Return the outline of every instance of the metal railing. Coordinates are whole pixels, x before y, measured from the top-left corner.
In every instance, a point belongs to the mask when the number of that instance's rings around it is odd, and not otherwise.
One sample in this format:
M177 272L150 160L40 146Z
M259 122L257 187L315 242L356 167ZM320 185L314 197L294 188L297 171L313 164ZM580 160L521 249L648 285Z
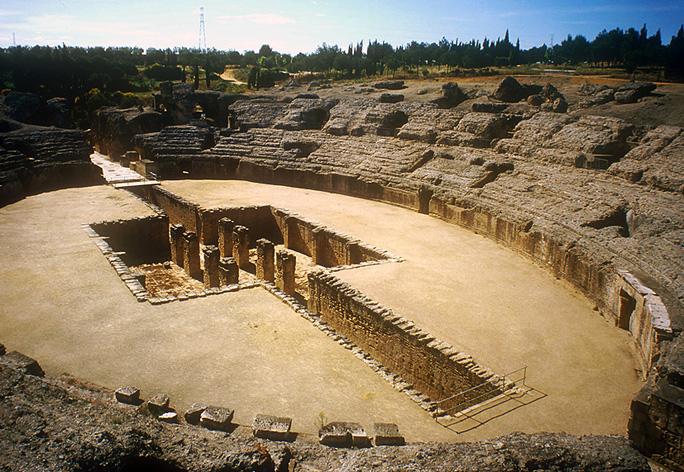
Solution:
M526 366L510 372L493 380L488 380L482 383L459 392L434 403L440 408L439 415L447 415L455 411L460 411L479 404L503 394L507 391L513 388L526 386L526 374L527 366ZM459 401L456 404L446 409L442 409L440 405L449 404L454 401Z

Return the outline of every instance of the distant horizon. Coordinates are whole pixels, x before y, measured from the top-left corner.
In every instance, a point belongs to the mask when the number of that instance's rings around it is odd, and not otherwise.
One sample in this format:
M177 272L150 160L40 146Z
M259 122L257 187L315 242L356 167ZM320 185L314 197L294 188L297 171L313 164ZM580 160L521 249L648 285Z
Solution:
M313 52L324 43L346 49L347 45L376 40L398 46L414 41L432 43L442 39L464 42L502 39L507 29L513 44L518 38L523 49L560 43L569 35L582 35L591 40L603 30L641 28L645 23L650 37L660 28L663 43L667 45L684 21L684 2L626 0L621 3L606 1L596 2L584 0L546 2L539 0L521 0L513 6L503 0L484 1L477 9L469 8L465 1L427 0L418 3L407 0L350 0L343 2L328 0L263 0L259 8L243 6L234 9L235 1L199 0L137 3L132 0L113 1L97 0L38 0L27 6L25 1L7 0L0 9L0 47L12 46L15 32L17 45L30 46L133 47L162 49L179 47L197 48L199 36L199 8L204 5L207 47L219 50L257 51L261 45L268 44L278 52L292 54Z

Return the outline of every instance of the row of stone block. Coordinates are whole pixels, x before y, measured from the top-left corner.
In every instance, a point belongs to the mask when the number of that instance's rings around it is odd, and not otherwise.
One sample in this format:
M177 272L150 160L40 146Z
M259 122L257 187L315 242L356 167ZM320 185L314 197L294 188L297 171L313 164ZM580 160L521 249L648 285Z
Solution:
M331 422L324 426L319 431L319 442L324 445L335 447L371 447L371 439L363 428L359 423L347 422ZM376 446L401 446L405 444L405 439L400 433L397 425L393 423L374 423L374 435L372 443Z
M148 298L148 293L144 285L144 274L132 274L127 266L120 257L120 253L113 251L105 238L99 235L91 225L86 224L82 226L92 240L94 240L95 244L115 270L118 276L119 276L139 302L145 302ZM103 225L107 223L106 222L98 224Z
M367 434L361 424L349 422L331 422L322 427L319 431L319 440L321 444L334 447L369 447L373 443L377 446L388 445L397 446L404 445L405 441L396 424L390 423L374 423L374 442ZM234 416L234 410L201 403L194 403L184 414L184 419L188 424L197 425L213 430L228 432L233 430L232 420ZM252 429L254 436L265 439L288 441L293 440L296 436L291 432L292 418L256 414L252 424ZM147 411L161 421L169 423L178 423L178 414L169 406L170 402L168 395L158 393L147 401ZM126 386L115 390L115 397L118 402L137 406L143 403L140 397L140 390L134 387Z
M183 416L186 423L193 425L198 425L211 430L229 432L237 427L232 422L234 415L234 410L210 405L203 403L194 403L185 412ZM274 440L290 440L294 437L290 432L292 420L290 418L259 414L254 419L252 427L254 436ZM170 400L167 394L158 394L146 401L146 410L160 421L170 423L179 423L178 414L170 406ZM130 386L120 387L115 392L115 399L121 403L138 406L144 403L140 397L140 389Z

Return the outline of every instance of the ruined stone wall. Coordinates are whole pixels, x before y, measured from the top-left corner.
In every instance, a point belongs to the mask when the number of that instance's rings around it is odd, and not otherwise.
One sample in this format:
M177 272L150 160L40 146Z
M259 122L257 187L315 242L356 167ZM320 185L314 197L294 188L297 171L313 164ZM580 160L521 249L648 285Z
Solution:
M506 381L489 370L478 365L467 354L461 353L446 343L438 340L418 328L411 322L394 314L391 310L376 303L326 271L309 272L309 311L320 314L324 321L364 350L391 372L396 373L433 401L439 401L476 386L484 384L482 388L473 392L472 396L464 398L458 397L441 405L442 409L454 407L465 400L461 407L469 406L467 400L482 394L494 396L506 389Z
M394 259L389 253L361 242L348 235L340 233L321 225L306 220L282 209L272 208L272 213L274 221L278 228L281 235L281 239L287 248L312 257L315 263L328 267L352 265L365 262Z
M632 401L631 410L632 414L629 423L629 437L637 449L646 455L654 458L668 466L672 470L684 470L684 411L682 401L684 397L684 338L680 337L668 343L656 367L658 375L650 377L647 384Z
M91 228L96 232L98 236L105 237L112 250L118 252L123 252L120 256L123 262L129 266L133 266L148 263L154 263L169 260L170 256L169 237L169 219L164 215L155 215L145 217L123 220L117 220L90 224Z
M249 228L250 234L251 246L254 246L257 239L261 238L265 238L276 244L282 243L283 239L282 234L275 222L273 214L270 206L249 206L245 207L204 209L199 209L199 220L201 223L200 233L202 245L215 245L218 241L218 221L222 218L228 218L234 221L235 225L241 225Z
M186 231L195 232L197 235L201 229L201 223L198 210L199 206L184 199L158 186L143 188L139 191L143 192L146 199L160 208L168 215L169 224L182 224Z
M489 237L531 258L537 263L545 267L558 277L565 279L596 303L601 312L606 316L612 317L619 326L620 318L620 290L625 286L620 272L602 262L599 254L573 241L564 240L539 230L533 230L531 221L515 222L478 208L463 208L445 203L433 197L430 202L430 214ZM668 312L658 297L658 308L650 308L642 296L632 320L632 326L623 327L632 334L636 344L644 373L649 370L660 354L659 343L672 334ZM657 314L668 327L663 330L655 331L651 319L653 314ZM656 296L652 290L641 285L643 295Z
M644 372L648 372L655 364L660 357L664 341L673 339L673 332L667 311L660 298L651 289L647 287L637 278L626 271L619 271L621 278L617 288L617 326L630 332L637 344L642 361Z

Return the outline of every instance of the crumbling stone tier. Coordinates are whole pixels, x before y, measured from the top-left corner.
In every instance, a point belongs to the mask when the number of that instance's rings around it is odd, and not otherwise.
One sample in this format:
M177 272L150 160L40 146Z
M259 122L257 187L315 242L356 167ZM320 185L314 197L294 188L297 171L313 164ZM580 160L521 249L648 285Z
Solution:
M621 324L635 336L645 373L652 379L662 379L657 367L672 340L681 332L684 288L675 275L684 271L684 264L677 234L682 232L684 175L684 136L679 128L665 125L646 129L619 118L566 112L565 97L554 87L531 86L507 79L488 97L473 98L451 86L442 91L443 97L433 103L408 98L394 103L382 103L365 90L360 93L331 93L285 100L280 96L242 97L229 106L236 126L219 132L215 145L198 153L190 150L173 156L161 153L161 138L157 155L151 152L164 178L180 177L185 170L193 178L235 178L316 189L383 201L433 215L487 236L531 258L587 295L605 316L619 321L621 310L630 318L631 300L621 295L625 281L622 270L643 280L663 304L650 305L635 298L634 322ZM679 447L665 446L664 435L682 436L671 428L650 429L634 421L629 434L651 444L650 452L674 457ZM660 382L650 380L644 388L644 398L668 389ZM316 234L307 235L308 254L316 260ZM291 247L301 248L297 233L285 230Z
M632 83L614 87L587 85L571 92L551 84L523 83L508 77L489 89L462 88L453 83L418 94L401 81L388 81L370 86L326 87L312 84L307 94L287 88L268 95L241 96L194 91L186 84L165 84L155 98L155 109L101 109L92 124L95 147L115 160L131 161L163 179L186 178L239 179L333 192L380 201L421 212L474 231L524 255L587 296L602 315L633 336L646 383L633 402L628 437L640 451L675 468L684 468L684 433L681 428L684 391L684 348L680 335L684 322L684 260L681 243L684 226L684 134L678 125L631 123L624 112L608 112L608 106L648 107L655 84ZM183 266L190 277L206 281L208 286L237 283L237 268L252 270L287 293L292 289L290 257L263 242L258 246L256 267L251 267L248 250L264 240L310 257L314 263L331 269L392 259L391 255L282 210L269 207L204 209L161 188L139 188L134 191L161 210L158 216L129 222L109 222L91 226L95 241L136 296L144 300L144 288L127 267L153 255ZM324 271L309 276L309 308L385 364L392 365L423 390L436 398L457 386L471 385L489 374L462 362L452 366L448 351L391 314ZM38 128L4 118L0 141L0 205L26 194L98 181L86 156L91 151L82 131ZM325 433L333 441L363 440L364 432L355 425L336 424ZM227 413L204 409L197 421L225 426ZM522 441L516 436L478 450L487 457ZM614 440L566 439L583 452ZM417 356L401 366L389 354L408 345ZM38 380L12 371L16 386L30 393ZM628 451L616 458L608 452L601 464L622 464L631 456L623 442L613 444ZM581 458L569 464L543 463L546 468L590 468ZM423 379L424 369L439 368L438 382ZM191 114L199 104L209 118L198 122ZM390 427L376 426L381 438L396 436ZM136 248L119 249L137 236ZM642 471L643 461L624 468ZM200 247L217 246L208 253Z

